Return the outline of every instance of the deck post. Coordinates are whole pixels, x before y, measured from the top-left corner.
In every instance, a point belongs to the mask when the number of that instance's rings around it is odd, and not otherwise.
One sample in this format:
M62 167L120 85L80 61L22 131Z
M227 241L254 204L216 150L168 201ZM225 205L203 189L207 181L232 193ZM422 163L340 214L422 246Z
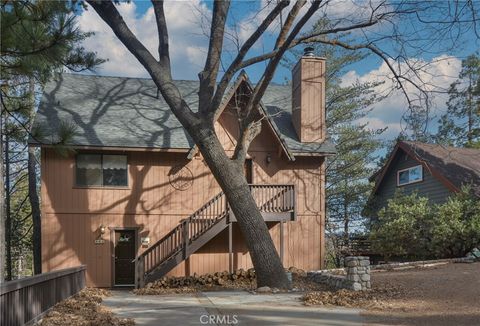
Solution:
M230 222L228 225L228 230L229 238L228 236L229 246L229 272L232 273L233 271L233 230L233 223Z
M183 235L183 243L184 247L183 249L184 259L186 259L188 255L187 254L187 250L189 239L189 225L188 220L185 220L183 223L183 231L182 229Z
M286 221L282 220L280 223L280 258L283 265L284 262L284 222Z
M144 258L143 256L139 256L138 259L138 269L139 267L138 275L139 279L138 280L138 288L141 288L145 286L145 273Z

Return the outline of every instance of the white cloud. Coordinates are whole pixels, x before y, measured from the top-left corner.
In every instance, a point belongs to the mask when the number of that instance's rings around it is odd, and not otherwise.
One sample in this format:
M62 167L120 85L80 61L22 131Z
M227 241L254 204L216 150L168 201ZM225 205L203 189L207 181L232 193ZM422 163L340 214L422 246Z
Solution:
M199 32L199 14L210 15L209 9L199 0L189 2L177 1L166 1L165 6L165 13L169 30L170 50L174 79L195 79L204 62L206 54L208 39ZM106 75L137 77L148 77L147 72L136 59L116 37L110 28L98 15L91 7L83 12L79 19L79 25L83 32L94 32L95 34L83 43L88 50L96 51L101 58L108 59L98 70L99 74ZM143 15L138 15L135 2L121 4L116 6L122 16L132 31L154 56L157 57L158 41L157 30L153 8L149 8Z
M389 129L385 136L390 138L395 136L406 127L401 118L408 112L408 103L405 96L396 86L393 76L386 63L382 63L379 67L364 74L360 75L353 70L348 72L343 76L342 81L343 85L349 85L357 81L362 82L373 82L380 81L384 83L376 88L377 93L389 96L376 105L364 121L369 121L371 127L383 127L387 126ZM456 79L461 68L461 60L455 57L451 57L446 55L442 55L429 61L411 59L410 63L414 65L419 76L417 76L404 64L397 65L396 68L414 81L434 93L430 93L431 107L430 117L435 119L431 125L433 127L439 115L442 114L445 107L445 102L447 98L446 94L439 94L438 91L444 92L449 86ZM405 82L406 89L408 93L413 99L417 97L420 92L412 85Z

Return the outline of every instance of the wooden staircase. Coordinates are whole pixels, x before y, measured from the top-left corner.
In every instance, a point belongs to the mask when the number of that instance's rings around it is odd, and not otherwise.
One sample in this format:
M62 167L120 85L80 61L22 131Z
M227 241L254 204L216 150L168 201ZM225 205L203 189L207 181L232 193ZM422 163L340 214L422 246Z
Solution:
M135 283L137 288L142 287L147 283L162 277L212 239L222 231L227 228L229 224L236 221L235 217L229 208L225 195L222 191L186 219L182 220L178 225L134 260L136 267ZM267 220L273 221L272 216L277 216L279 221L288 219L292 221L295 217L295 190L293 185L250 185L251 190L258 207Z

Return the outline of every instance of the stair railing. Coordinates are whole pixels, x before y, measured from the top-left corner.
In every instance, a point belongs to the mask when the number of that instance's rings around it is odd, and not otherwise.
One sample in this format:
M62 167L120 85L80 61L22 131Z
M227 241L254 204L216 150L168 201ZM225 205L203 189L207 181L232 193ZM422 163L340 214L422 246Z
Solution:
M200 208L186 219L180 221L178 225L134 260L136 264L136 284L141 288L144 284L144 278L146 274L154 270L165 261L182 251L184 252L184 259L186 259L188 246L222 218L226 216L228 210L227 201L222 191L207 202Z
M134 260L136 264L136 285L143 288L145 275L154 270L164 262L168 260L183 251L184 255L183 259L187 259L187 250L189 245L207 231L220 220L227 216L229 209L227 200L223 192L220 192L187 218L183 220L162 238L141 254ZM295 208L295 190L294 185L249 185L251 191L257 205L262 212L274 213L277 212L294 212Z

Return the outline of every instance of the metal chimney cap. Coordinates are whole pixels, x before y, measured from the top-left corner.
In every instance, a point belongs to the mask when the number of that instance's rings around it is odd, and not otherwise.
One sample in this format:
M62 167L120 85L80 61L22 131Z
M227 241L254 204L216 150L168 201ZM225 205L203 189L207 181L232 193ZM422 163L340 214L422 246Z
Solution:
M314 47L310 46L304 48L304 56L311 57L315 56L314 55Z

